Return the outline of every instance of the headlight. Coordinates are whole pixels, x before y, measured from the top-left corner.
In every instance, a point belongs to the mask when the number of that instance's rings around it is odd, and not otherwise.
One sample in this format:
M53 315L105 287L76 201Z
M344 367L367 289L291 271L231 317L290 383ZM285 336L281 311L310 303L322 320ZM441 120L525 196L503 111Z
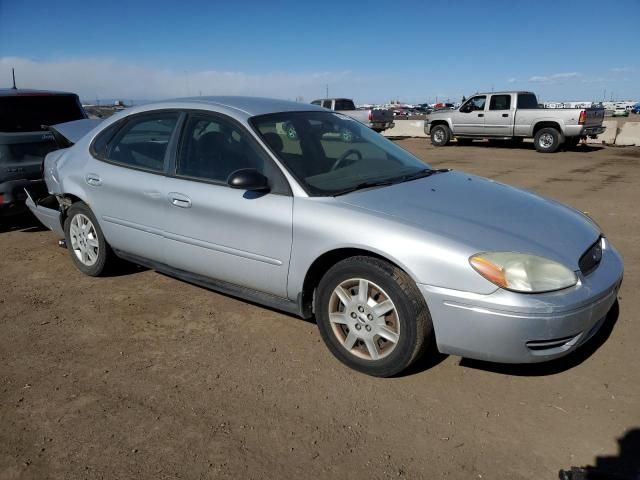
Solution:
M502 288L519 292L536 293L554 291L576 285L577 279L575 273L559 263L540 256L511 252L488 252L474 255L469 260L472 267L486 279Z

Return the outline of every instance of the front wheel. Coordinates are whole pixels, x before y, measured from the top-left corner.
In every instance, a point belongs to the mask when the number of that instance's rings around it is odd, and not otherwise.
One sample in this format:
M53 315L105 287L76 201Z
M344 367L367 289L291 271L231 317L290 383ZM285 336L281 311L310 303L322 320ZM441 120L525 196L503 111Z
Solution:
M318 287L315 307L317 323L322 337L329 349L341 362L354 369L370 375L385 377L395 375L408 367L419 357L432 333L432 324L426 303L415 284L405 272L386 262L372 257L358 256L341 261L332 267L323 277Z
M534 141L535 148L538 152L545 153L552 153L556 151L559 147L561 143L561 135L559 131L554 128L542 128L535 134Z
M450 142L451 136L451 132L449 128L445 125L437 125L432 128L430 133L431 141L434 146L446 146Z
M94 215L86 204L82 202L77 202L70 207L64 224L65 240L72 260L77 268L83 273L90 276L100 276L113 261L113 254L106 240Z

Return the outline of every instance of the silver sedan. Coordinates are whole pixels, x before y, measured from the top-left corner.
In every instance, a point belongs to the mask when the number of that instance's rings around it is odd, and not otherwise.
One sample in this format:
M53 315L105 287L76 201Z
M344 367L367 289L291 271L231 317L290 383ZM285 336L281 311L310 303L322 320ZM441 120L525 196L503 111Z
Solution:
M623 273L621 258L597 225L581 212L529 192L461 172L434 169L351 118L310 105L269 99L234 97L199 97L140 106L117 114L87 132L78 124L57 126L55 136L72 145L47 155L44 168L48 193L30 192L29 206L44 224L64 237L72 260L81 273L96 276L106 272L117 256L182 279L304 317L314 316L325 344L338 359L353 368L372 375L391 376L405 369L432 344L441 352L497 362L537 362L563 356L582 345L598 330L616 299Z

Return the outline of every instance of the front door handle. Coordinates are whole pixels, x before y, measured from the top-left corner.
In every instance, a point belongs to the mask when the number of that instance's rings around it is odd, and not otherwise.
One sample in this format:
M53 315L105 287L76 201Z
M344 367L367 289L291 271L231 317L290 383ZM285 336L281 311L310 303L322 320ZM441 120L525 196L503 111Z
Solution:
M501 115L503 116L501 117L505 117L505 118L509 116L509 115L505 113Z
M482 114L478 114L478 117L484 117L484 114L480 113Z
M102 185L102 181L100 177L98 175L90 173L86 175L85 179L86 183L92 186L98 186Z
M184 208L190 208L192 205L191 199L187 196L183 194L175 192L171 192L168 196L171 204L177 207Z

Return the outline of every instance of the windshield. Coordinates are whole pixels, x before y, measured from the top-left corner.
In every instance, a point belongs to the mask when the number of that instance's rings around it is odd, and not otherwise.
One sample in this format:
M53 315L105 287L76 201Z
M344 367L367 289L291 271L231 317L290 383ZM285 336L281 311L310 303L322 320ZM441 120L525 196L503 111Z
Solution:
M350 117L341 114L328 112L286 112L255 117L250 120L254 128L286 167L312 196L329 196L339 194L366 184L390 181L403 181L430 168L426 164L395 144Z
M86 118L76 95L17 95L0 97L0 132L30 132L43 130L43 126L53 125Z

